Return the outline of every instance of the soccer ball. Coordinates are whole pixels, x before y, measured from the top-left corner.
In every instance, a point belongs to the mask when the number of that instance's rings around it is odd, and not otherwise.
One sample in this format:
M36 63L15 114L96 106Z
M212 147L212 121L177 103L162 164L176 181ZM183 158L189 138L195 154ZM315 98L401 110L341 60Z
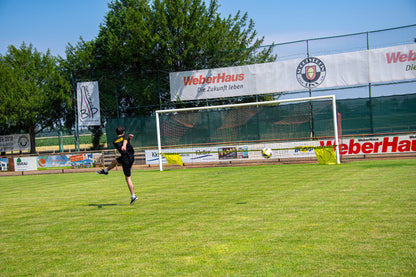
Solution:
M264 147L261 151L262 156L265 158L270 158L272 155L272 149L267 147L265 149Z

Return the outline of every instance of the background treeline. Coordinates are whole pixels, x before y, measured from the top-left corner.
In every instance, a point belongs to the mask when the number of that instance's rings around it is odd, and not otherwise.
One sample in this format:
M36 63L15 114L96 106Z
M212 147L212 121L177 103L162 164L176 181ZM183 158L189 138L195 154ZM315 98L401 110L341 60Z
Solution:
M156 109L185 104L170 102L168 75L170 72L275 61L276 57L271 53L272 47L257 48L263 44L264 38L258 38L254 23L247 14L239 11L234 15L222 16L218 11L219 4L217 0L212 0L208 4L200 0L115 0L108 3L109 9L99 27L98 37L90 41L85 41L81 37L75 45L67 44L65 57L55 57L48 52L40 54L30 42L17 46L10 45L6 54L0 56L0 109L0 134L31 133L31 152L35 152L36 134L46 129L66 130L74 128L76 103L74 97L74 88L77 81L99 81L102 126L90 127L91 131L96 137L96 142L103 133L101 129L107 118L141 116L151 115ZM219 99L216 104L230 102L253 101L249 98ZM206 105L206 103L193 103L193 105ZM246 49L243 51L231 51L237 49ZM95 143L94 147L98 148L100 143Z

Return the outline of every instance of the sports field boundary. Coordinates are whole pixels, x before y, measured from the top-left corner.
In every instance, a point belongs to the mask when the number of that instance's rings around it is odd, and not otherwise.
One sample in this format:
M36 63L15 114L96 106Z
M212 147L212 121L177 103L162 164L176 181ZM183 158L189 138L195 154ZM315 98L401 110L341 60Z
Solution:
M202 163L186 163L182 166L176 165L164 165L164 169L171 170L194 168L223 167L244 166L273 165L296 164L316 164L318 163L315 157L314 158L302 159L296 159L292 158L290 159L252 160L248 161L242 160L231 160L218 162ZM14 171L0 172L0 177L5 176L41 175L48 174L82 173L95 172L105 167L99 167L87 168L65 169L42 170L32 171ZM369 154L367 155L341 156L341 164L349 163L354 161L373 160L416 159L416 153L409 153L393 154ZM137 152L139 158L132 167L133 170L158 170L159 164L153 164L151 165L145 164L144 153ZM111 171L122 171L122 167L118 166ZM106 166L109 164L106 161Z

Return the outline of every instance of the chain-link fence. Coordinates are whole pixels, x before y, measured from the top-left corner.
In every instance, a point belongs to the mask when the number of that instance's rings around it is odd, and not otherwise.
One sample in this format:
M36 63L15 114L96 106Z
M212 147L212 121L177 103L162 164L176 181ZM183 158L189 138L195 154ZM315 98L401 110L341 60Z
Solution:
M261 96L245 96L223 99L210 99L180 102L171 102L170 97L169 72L162 70L120 74L108 73L86 80L75 79L74 83L82 81L99 81L101 117L107 134L108 147L112 148L115 126L124 125L128 131L136 135L134 142L134 147L154 147L156 143L156 131L154 111L159 109L180 108L241 102L250 102L261 100ZM414 118L416 111L416 79L405 81L381 83L323 89L304 90L287 92L278 92L268 95L269 99L288 99L328 95L336 95L338 111L341 115L343 135L365 135L386 134L416 131L416 124ZM408 44L416 43L416 24L388 29L344 35L309 39L263 46L256 49L255 54L271 47L271 53L277 61L282 61L315 56L335 54ZM242 61L235 58L245 51L251 52L247 49L233 49L228 51L208 54L201 53L202 59L213 68L225 67L242 65ZM243 64L254 64L258 62L252 52ZM209 67L202 65L200 69Z
M414 119L416 114L416 80L409 80L405 81L371 84L325 89L305 90L271 94L273 99L286 99L327 95L336 95L338 111L341 115L342 130L344 136L353 135L368 135L416 132L416 123ZM396 28L345 35L310 39L271 45L272 53L276 57L276 61L281 61L316 56L334 54L416 43L416 24ZM114 80L114 99L101 99L103 112L106 119L106 125L108 142L111 142L113 137L112 132L117 125L124 125L129 132L136 134L135 147L151 147L156 145L156 135L155 118L151 116L139 117L133 116L144 110L153 111L159 109L189 107L193 106L218 104L218 99L199 100L176 103L170 102L169 87L169 72L158 71L160 72L152 73L157 80L157 86L153 86L153 96L160 100L159 105L125 106L117 97L117 84ZM240 49L221 52L222 57L229 52L230 59L222 59L214 67L224 67L241 65L240 61L233 61L232 56L235 51L247 51L247 49ZM255 101L256 96L237 97L235 101ZM117 113L105 113L108 106L118 107ZM215 61L215 56L219 53L214 53L206 56L206 60ZM251 59L245 64L256 63L256 59ZM261 51L268 46L262 46L257 49ZM111 143L107 144L111 147Z

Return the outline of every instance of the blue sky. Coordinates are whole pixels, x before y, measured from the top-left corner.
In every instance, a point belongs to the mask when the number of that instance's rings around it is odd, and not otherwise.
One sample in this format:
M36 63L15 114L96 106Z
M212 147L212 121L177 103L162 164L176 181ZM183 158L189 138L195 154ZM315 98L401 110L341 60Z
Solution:
M221 17L226 17L230 14L235 15L237 11L247 12L249 17L253 19L259 36L265 36L265 44L278 43L320 37L370 31L407 25L416 24L416 0L322 0L318 1L304 0L219 0ZM0 0L0 54L6 54L8 44L20 46L23 41L27 44L31 43L38 51L45 52L49 48L52 55L64 55L67 43L76 44L81 36L87 41L95 38L98 34L99 24L103 23L105 14L108 10L107 6L108 0Z

